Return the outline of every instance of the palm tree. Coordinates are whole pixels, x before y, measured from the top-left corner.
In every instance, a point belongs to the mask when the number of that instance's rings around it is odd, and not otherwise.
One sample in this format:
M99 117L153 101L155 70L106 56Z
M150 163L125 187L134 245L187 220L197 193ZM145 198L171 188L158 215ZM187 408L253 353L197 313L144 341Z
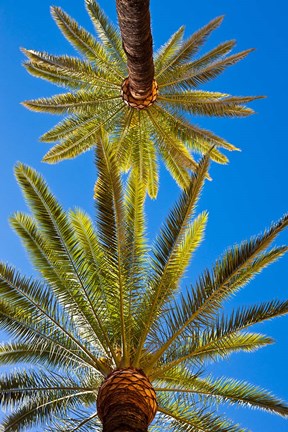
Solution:
M255 97L235 97L225 93L197 90L198 85L203 84L216 77L227 68L245 57L251 50L229 55L235 43L233 40L223 43L200 57L195 57L199 49L208 37L222 22L222 17L214 19L187 39L183 40L184 27L181 27L155 55L155 74L150 63L149 72L144 68L142 72L140 89L135 86L140 73L132 64L128 57L128 71L126 57L118 30L108 20L95 0L86 0L87 11L95 27L98 39L81 27L59 7L52 8L52 15L61 31L82 57L58 56L31 50L23 50L29 59L24 65L31 74L71 90L53 97L27 101L23 104L32 110L57 114L67 114L66 118L41 137L41 141L57 143L44 157L45 162L53 163L76 156L95 146L102 128L111 133L115 153L122 170L136 168L150 196L155 198L158 188L158 156L162 157L167 168L180 186L185 188L189 186L190 171L196 169L197 164L190 151L205 154L212 146L211 159L219 163L227 163L227 157L218 149L237 150L234 146L211 132L192 124L183 115L242 117L252 114L253 110L243 105L255 99ZM119 17L123 16L122 8L127 3L122 0L118 2ZM148 96L139 97L151 84L152 75L152 88ZM122 32L125 50L128 51L128 43ZM148 2L139 2L149 9ZM149 21L146 13L144 21ZM142 36L148 34L141 30Z
M2 407L9 411L2 424L3 432L20 432L36 426L46 431L128 431L141 432L147 431L218 432L245 432L240 426L214 413L214 404L225 403L248 406L287 416L288 406L270 393L251 384L225 377L217 378L208 373L208 364L219 358L224 359L238 351L250 352L272 343L271 338L248 330L251 325L288 313L288 301L275 300L234 310L229 316L223 312L222 303L233 295L265 267L287 252L287 247L269 247L274 239L288 224L287 215L262 234L227 250L211 270L206 270L191 287L181 294L180 282L192 256L202 239L207 219L206 211L195 217L195 207L207 174L209 155L204 157L191 177L189 187L183 191L151 248L146 244L144 211L145 191L135 171L131 172L124 188L113 146L104 133L97 143L97 163L99 174L95 189L97 215L96 228L87 214L80 210L64 211L41 176L31 168L18 163L15 174L32 214L16 213L11 219L12 226L20 236L40 277L36 278L24 277L8 264L0 263L0 327L12 336L13 342L1 344L0 359L2 365L18 365L18 369L2 374L0 381Z

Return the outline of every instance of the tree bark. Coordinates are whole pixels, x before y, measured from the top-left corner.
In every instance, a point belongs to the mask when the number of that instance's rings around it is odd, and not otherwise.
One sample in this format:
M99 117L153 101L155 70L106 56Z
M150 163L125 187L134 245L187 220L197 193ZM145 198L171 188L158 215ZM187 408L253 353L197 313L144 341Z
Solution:
M149 0L116 0L116 4L120 29L122 38L123 47L127 57L127 64L128 68L130 92L135 99L144 99L151 94L152 84L154 76L154 70L152 40L151 28L150 21Z
M157 406L155 392L150 382L143 371L130 368L114 370L105 380L100 387L97 400L97 408L99 417L103 425L103 432L148 432L148 427L156 414Z

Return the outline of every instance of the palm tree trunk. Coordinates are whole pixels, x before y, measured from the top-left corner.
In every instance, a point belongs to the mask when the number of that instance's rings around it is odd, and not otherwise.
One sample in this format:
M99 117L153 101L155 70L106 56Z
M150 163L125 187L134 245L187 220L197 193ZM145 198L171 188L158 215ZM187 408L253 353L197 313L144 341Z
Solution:
M143 371L129 368L119 369L112 372L105 380L100 387L97 400L97 408L99 417L103 425L103 432L147 432L149 425L153 419L157 410L156 395L154 390L150 382Z
M116 4L120 29L122 38L123 47L127 57L127 64L128 68L130 92L135 99L144 99L151 94L154 72L152 40L150 21L149 0L116 0Z

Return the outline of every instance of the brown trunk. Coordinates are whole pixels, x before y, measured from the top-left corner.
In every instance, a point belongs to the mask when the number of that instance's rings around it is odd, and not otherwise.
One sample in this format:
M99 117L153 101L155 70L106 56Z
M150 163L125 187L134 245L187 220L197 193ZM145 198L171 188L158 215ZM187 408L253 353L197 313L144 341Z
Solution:
M125 52L127 56L127 64L128 68L130 92L135 99L144 99L151 94L152 84L154 76L153 51L152 46L152 39L150 23L149 0L116 0L117 11L123 46Z
M150 382L143 371L131 368L114 370L104 381L99 390L97 401L97 408L99 417L103 425L103 432L147 432L148 428L156 413L157 407L155 392Z

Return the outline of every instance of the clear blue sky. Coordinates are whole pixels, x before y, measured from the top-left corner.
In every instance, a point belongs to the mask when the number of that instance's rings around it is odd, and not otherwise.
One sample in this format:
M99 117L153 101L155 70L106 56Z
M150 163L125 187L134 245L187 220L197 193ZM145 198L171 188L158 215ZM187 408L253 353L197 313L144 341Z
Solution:
M288 7L285 1L212 0L200 1L183 0L162 2L151 0L152 23L155 49L159 47L180 25L185 24L187 36L216 16L224 14L226 18L221 28L214 33L206 48L211 47L219 42L233 38L238 40L237 49L258 48L246 60L228 70L218 79L205 88L240 95L266 94L269 98L254 103L257 114L251 118L230 120L198 118L197 123L218 133L242 149L241 153L232 154L228 166L212 166L211 173L214 181L207 183L200 207L209 211L209 220L206 238L198 253L184 282L188 284L201 270L212 263L226 247L261 231L287 211L287 108L287 20ZM0 85L1 145L0 176L1 205L0 222L0 259L15 265L28 275L33 271L16 236L9 227L7 220L14 211L26 208L13 176L13 167L18 160L31 165L43 173L52 188L65 207L79 206L93 213L92 193L95 174L92 151L74 160L51 166L40 163L48 145L37 143L38 137L56 122L57 118L30 112L20 106L20 101L54 94L57 90L53 86L29 76L21 66L23 59L18 47L42 50L58 54L74 52L57 29L50 16L49 9L52 0L0 0L0 47L1 52ZM251 381L288 400L288 379L287 372L288 350L287 316L261 326L260 330L276 339L276 344L252 354L233 355L228 362L218 364L214 373ZM273 298L287 298L288 256L265 271L233 300L235 305L252 303ZM149 224L149 233L152 238L164 217L171 203L177 196L178 190L166 172L162 169L159 198L156 202L147 202L147 213ZM255 432L288 431L288 422L278 417L245 409L237 409L230 416ZM93 30L81 0L55 0L55 4L62 7L88 29ZM116 18L114 1L102 0L100 4L115 22ZM278 240L278 244L288 243L287 231Z

